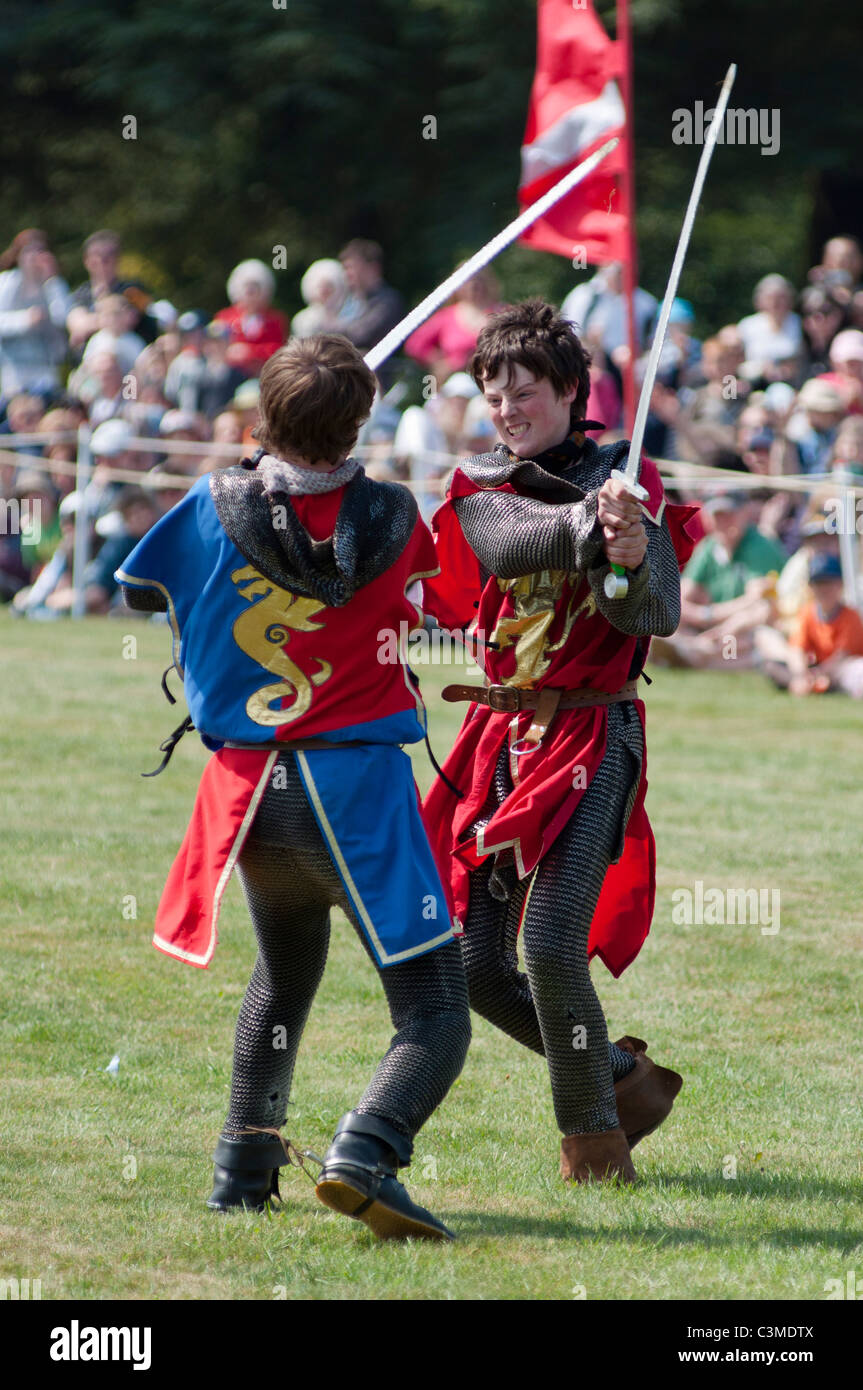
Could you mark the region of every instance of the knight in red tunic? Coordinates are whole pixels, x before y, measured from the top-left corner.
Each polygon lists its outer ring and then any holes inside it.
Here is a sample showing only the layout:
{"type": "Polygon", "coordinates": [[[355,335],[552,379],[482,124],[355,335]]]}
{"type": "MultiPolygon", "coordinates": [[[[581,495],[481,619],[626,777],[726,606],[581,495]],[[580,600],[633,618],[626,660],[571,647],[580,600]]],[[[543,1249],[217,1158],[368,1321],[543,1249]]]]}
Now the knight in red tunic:
{"type": "Polygon", "coordinates": [[[637,690],[651,636],[672,633],[679,623],[680,569],[692,546],[686,532],[693,510],[667,504],[655,465],[643,459],[639,479],[649,498],[640,504],[609,476],[628,456],[626,442],[599,448],[584,432],[599,425],[582,419],[589,393],[589,358],[569,323],[538,299],[503,310],[482,331],[470,369],[489,405],[501,442],[493,453],[468,460],[456,470],[434,524],[441,574],[425,582],[425,606],[443,626],[467,630],[487,680],[486,687],[448,687],[444,697],[471,701],[461,732],[423,808],[440,859],[449,854],[451,886],[473,1009],[547,1059],[556,1117],[562,1133],[561,1172],[568,1180],[635,1178],[629,1150],[666,1117],[682,1082],[676,1073],[651,1063],[642,1040],[628,1036],[610,1045],[605,1019],[589,973],[589,958],[596,953],[616,976],[635,958],[649,930],[655,894],[655,848],[645,809],[644,705],[637,690]],[[608,599],[603,588],[612,561],[629,569],[627,597],[608,599]],[[518,968],[516,941],[521,929],[526,974],[518,968]]]}

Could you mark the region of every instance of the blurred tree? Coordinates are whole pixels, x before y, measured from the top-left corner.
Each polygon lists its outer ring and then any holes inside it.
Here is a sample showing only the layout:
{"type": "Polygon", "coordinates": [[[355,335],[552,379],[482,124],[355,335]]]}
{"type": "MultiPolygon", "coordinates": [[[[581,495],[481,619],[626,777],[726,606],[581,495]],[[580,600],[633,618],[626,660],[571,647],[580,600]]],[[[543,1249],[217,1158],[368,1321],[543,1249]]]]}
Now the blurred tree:
{"type": "MultiPolygon", "coordinates": [[[[225,302],[224,280],[235,261],[251,254],[270,261],[285,246],[277,299],[289,312],[299,307],[298,278],[311,259],[335,253],[350,235],[371,235],[385,246],[388,277],[414,301],[515,214],[521,140],[535,58],[536,0],[284,0],[113,0],[5,0],[0,16],[7,116],[0,131],[0,216],[5,241],[24,225],[46,226],[73,284],[81,279],[79,241],[98,226],[114,226],[152,270],[153,287],[187,305],[215,310],[225,302]],[[135,138],[124,138],[124,118],[135,117],[135,138]]],[[[633,0],[640,281],[658,294],[665,283],[699,149],[672,143],[673,111],[711,98],[731,57],[741,68],[732,104],[780,111],[781,144],[775,156],[746,145],[717,150],[680,292],[695,302],[703,331],[748,312],[753,282],[768,269],[780,269],[800,284],[824,234],[863,225],[863,190],[854,170],[863,117],[854,100],[859,32],[852,11],[821,16],[816,46],[809,0],[786,0],[780,15],[770,0],[731,0],[719,11],[706,0],[633,0]]],[[[513,247],[498,263],[505,294],[543,293],[558,299],[577,278],[564,259],[513,247]]],[[[598,10],[613,30],[614,5],[601,0],[598,10]]]]}

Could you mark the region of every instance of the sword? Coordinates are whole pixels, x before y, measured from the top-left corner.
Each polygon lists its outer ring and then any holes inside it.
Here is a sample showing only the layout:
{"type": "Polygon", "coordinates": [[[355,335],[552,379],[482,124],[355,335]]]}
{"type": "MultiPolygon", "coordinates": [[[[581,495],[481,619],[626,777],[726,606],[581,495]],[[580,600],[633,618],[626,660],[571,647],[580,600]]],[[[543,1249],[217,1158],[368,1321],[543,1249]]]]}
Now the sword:
{"type": "MultiPolygon", "coordinates": [[[[614,469],[609,476],[622,483],[630,494],[643,502],[648,499],[648,492],[637,482],[643,438],[660,356],[664,343],[672,304],[675,297],[698,205],[717,138],[737,71],[736,64],[732,63],[728,68],[713,118],[708,129],[685,216],[648,361],[638,403],[625,470],[614,469]]],[[[604,583],[605,594],[610,599],[625,597],[628,591],[629,581],[623,566],[613,563],[604,583]]]]}
{"type": "Polygon", "coordinates": [[[364,361],[372,371],[376,371],[405,340],[417,328],[483,267],[488,264],[547,211],[595,169],[619,143],[619,137],[612,137],[562,178],[545,194],[521,214],[455,271],[423,300],[375,346],[365,356],[364,361]]]}

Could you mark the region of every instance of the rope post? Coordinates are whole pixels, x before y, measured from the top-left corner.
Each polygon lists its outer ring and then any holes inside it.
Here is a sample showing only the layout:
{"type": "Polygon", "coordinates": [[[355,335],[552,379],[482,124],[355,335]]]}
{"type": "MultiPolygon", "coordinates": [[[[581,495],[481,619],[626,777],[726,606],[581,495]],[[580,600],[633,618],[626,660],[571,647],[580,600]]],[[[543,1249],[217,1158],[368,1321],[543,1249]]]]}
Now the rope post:
{"type": "Polygon", "coordinates": [[[859,612],[860,606],[856,520],[856,490],[853,485],[855,480],[849,469],[835,469],[834,476],[842,488],[841,503],[841,521],[839,533],[840,555],[845,603],[859,612]]]}
{"type": "Polygon", "coordinates": [[[89,559],[89,544],[90,534],[89,517],[84,504],[84,493],[91,476],[90,426],[83,424],[78,428],[76,472],[76,489],[78,501],[75,517],[73,555],[73,580],[74,596],[71,613],[74,618],[81,618],[87,613],[83,578],[89,559]]]}

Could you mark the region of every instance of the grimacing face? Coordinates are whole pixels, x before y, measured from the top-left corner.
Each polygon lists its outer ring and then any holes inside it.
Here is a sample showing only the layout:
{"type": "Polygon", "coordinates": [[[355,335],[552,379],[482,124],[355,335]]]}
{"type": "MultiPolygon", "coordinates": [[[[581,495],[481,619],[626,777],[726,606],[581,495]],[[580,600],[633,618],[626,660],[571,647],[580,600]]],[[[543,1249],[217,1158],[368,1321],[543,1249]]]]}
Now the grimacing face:
{"type": "Polygon", "coordinates": [[[535,458],[544,451],[561,443],[569,433],[572,404],[576,397],[578,388],[575,384],[559,397],[548,378],[537,378],[527,367],[513,363],[509,369],[503,368],[494,377],[483,380],[483,394],[488,405],[492,422],[502,442],[519,458],[535,458]]]}

